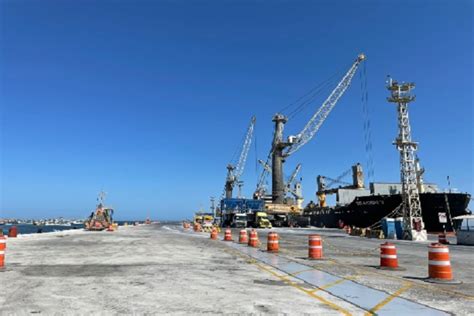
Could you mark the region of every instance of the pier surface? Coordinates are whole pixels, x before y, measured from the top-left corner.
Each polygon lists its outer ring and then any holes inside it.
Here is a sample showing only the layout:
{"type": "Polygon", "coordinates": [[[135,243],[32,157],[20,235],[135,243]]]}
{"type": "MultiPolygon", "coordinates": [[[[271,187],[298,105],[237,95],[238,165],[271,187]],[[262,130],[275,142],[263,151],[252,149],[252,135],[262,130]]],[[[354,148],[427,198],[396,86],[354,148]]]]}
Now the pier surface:
{"type": "MultiPolygon", "coordinates": [[[[234,242],[223,242],[221,233],[218,241],[209,240],[209,234],[184,231],[179,225],[153,225],[121,227],[116,232],[97,232],[69,231],[47,234],[27,235],[7,240],[6,269],[0,272],[0,298],[1,314],[64,314],[68,313],[185,314],[211,313],[262,314],[285,313],[289,314],[360,315],[402,315],[407,312],[430,315],[467,315],[474,310],[474,287],[472,259],[472,247],[450,246],[454,277],[464,283],[458,285],[430,284],[422,279],[427,276],[427,244],[396,241],[400,265],[406,269],[399,271],[377,270],[380,240],[348,236],[337,230],[297,229],[273,229],[280,235],[280,253],[274,254],[264,252],[267,230],[258,230],[262,249],[249,248],[234,242]],[[323,236],[325,261],[307,261],[307,234],[316,232],[323,236]]],[[[238,230],[233,229],[233,239],[238,239],[238,230]]]]}

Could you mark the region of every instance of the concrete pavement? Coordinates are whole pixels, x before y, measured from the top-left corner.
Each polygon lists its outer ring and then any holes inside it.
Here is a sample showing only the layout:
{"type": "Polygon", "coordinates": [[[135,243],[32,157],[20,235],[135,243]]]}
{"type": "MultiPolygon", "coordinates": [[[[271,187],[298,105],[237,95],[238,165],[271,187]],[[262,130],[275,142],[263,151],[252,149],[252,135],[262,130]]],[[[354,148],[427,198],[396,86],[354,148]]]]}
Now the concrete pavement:
{"type": "Polygon", "coordinates": [[[8,240],[6,269],[0,273],[0,315],[55,314],[196,314],[204,313],[217,314],[225,313],[244,314],[274,314],[278,313],[293,314],[336,315],[343,314],[340,307],[352,314],[363,314],[362,310],[326,293],[315,295],[308,294],[313,288],[301,280],[286,279],[269,266],[255,262],[237,254],[225,244],[208,240],[205,236],[183,234],[172,229],[158,225],[146,225],[134,227],[121,227],[117,232],[95,232],[69,231],[47,234],[37,234],[8,240]]]}

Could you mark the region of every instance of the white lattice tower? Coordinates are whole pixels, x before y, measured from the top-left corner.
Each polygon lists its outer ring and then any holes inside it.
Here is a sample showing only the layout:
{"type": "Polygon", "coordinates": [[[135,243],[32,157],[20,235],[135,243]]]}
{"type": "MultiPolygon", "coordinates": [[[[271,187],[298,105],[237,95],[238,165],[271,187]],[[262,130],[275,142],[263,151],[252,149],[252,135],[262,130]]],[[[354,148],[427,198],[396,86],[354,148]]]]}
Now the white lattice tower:
{"type": "Polygon", "coordinates": [[[426,233],[422,218],[422,212],[418,188],[418,182],[416,168],[416,157],[415,153],[419,144],[412,141],[410,124],[408,112],[408,104],[416,98],[411,94],[411,90],[415,87],[414,83],[404,83],[400,84],[390,78],[388,88],[391,92],[391,96],[387,98],[389,102],[397,103],[398,121],[399,134],[394,143],[397,147],[400,153],[400,171],[402,187],[402,208],[405,230],[405,239],[418,240],[426,240],[426,233]]]}

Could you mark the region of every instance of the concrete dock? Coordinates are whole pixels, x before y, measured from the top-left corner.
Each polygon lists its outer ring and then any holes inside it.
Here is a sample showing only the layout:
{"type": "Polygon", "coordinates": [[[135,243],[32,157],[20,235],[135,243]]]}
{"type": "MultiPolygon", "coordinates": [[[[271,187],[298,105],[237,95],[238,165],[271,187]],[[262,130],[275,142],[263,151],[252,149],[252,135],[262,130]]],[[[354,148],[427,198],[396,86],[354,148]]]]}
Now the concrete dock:
{"type": "MultiPolygon", "coordinates": [[[[455,279],[463,282],[457,285],[433,284],[423,280],[427,275],[427,243],[412,243],[396,240],[401,271],[377,270],[380,240],[349,236],[337,230],[274,228],[280,237],[280,253],[272,254],[265,252],[267,230],[258,230],[261,243],[260,250],[233,242],[223,242],[223,232],[219,236],[219,241],[209,240],[209,234],[186,231],[179,225],[153,225],[121,227],[115,232],[99,232],[67,231],[48,234],[27,235],[7,240],[6,269],[0,272],[0,299],[0,315],[41,313],[46,314],[105,314],[197,314],[201,313],[274,314],[395,315],[415,314],[436,315],[470,315],[474,309],[473,248],[450,245],[451,259],[455,279]],[[318,232],[323,238],[325,261],[307,261],[307,235],[318,232]]],[[[238,240],[238,230],[233,229],[233,239],[238,240]]]]}

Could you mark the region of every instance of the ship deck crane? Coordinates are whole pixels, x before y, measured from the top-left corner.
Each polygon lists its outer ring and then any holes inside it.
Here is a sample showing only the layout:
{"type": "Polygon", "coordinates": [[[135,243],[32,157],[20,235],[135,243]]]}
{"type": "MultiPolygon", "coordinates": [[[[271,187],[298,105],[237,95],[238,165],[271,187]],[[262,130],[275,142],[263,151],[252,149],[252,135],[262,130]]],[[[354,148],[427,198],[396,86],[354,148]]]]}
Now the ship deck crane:
{"type": "Polygon", "coordinates": [[[225,185],[225,198],[232,198],[232,193],[236,183],[239,187],[239,197],[241,193],[240,191],[243,183],[240,178],[243,173],[245,166],[246,161],[252,140],[254,128],[256,122],[256,118],[257,117],[253,116],[250,121],[249,125],[247,129],[244,141],[242,147],[238,162],[235,165],[230,163],[227,167],[227,173],[225,185]]]}
{"type": "Polygon", "coordinates": [[[320,207],[326,207],[326,194],[337,194],[340,189],[364,189],[364,179],[362,167],[361,163],[357,163],[349,169],[345,171],[339,176],[335,179],[330,178],[326,176],[319,175],[317,178],[317,182],[318,190],[316,193],[319,201],[320,207]],[[353,182],[349,183],[341,180],[350,174],[352,171],[352,176],[353,182]],[[332,187],[336,184],[340,184],[344,186],[332,187]],[[328,180],[328,182],[325,181],[328,180]]]}
{"type": "Polygon", "coordinates": [[[272,120],[275,124],[275,128],[271,154],[272,162],[272,199],[274,204],[280,204],[284,202],[285,192],[285,186],[283,178],[283,165],[285,159],[300,149],[314,137],[340,98],[348,88],[361,62],[365,60],[365,54],[360,54],[347,72],[322,105],[306,124],[301,132],[294,136],[289,136],[286,142],[283,139],[283,134],[284,126],[287,121],[287,117],[280,113],[275,114],[272,120]]]}

